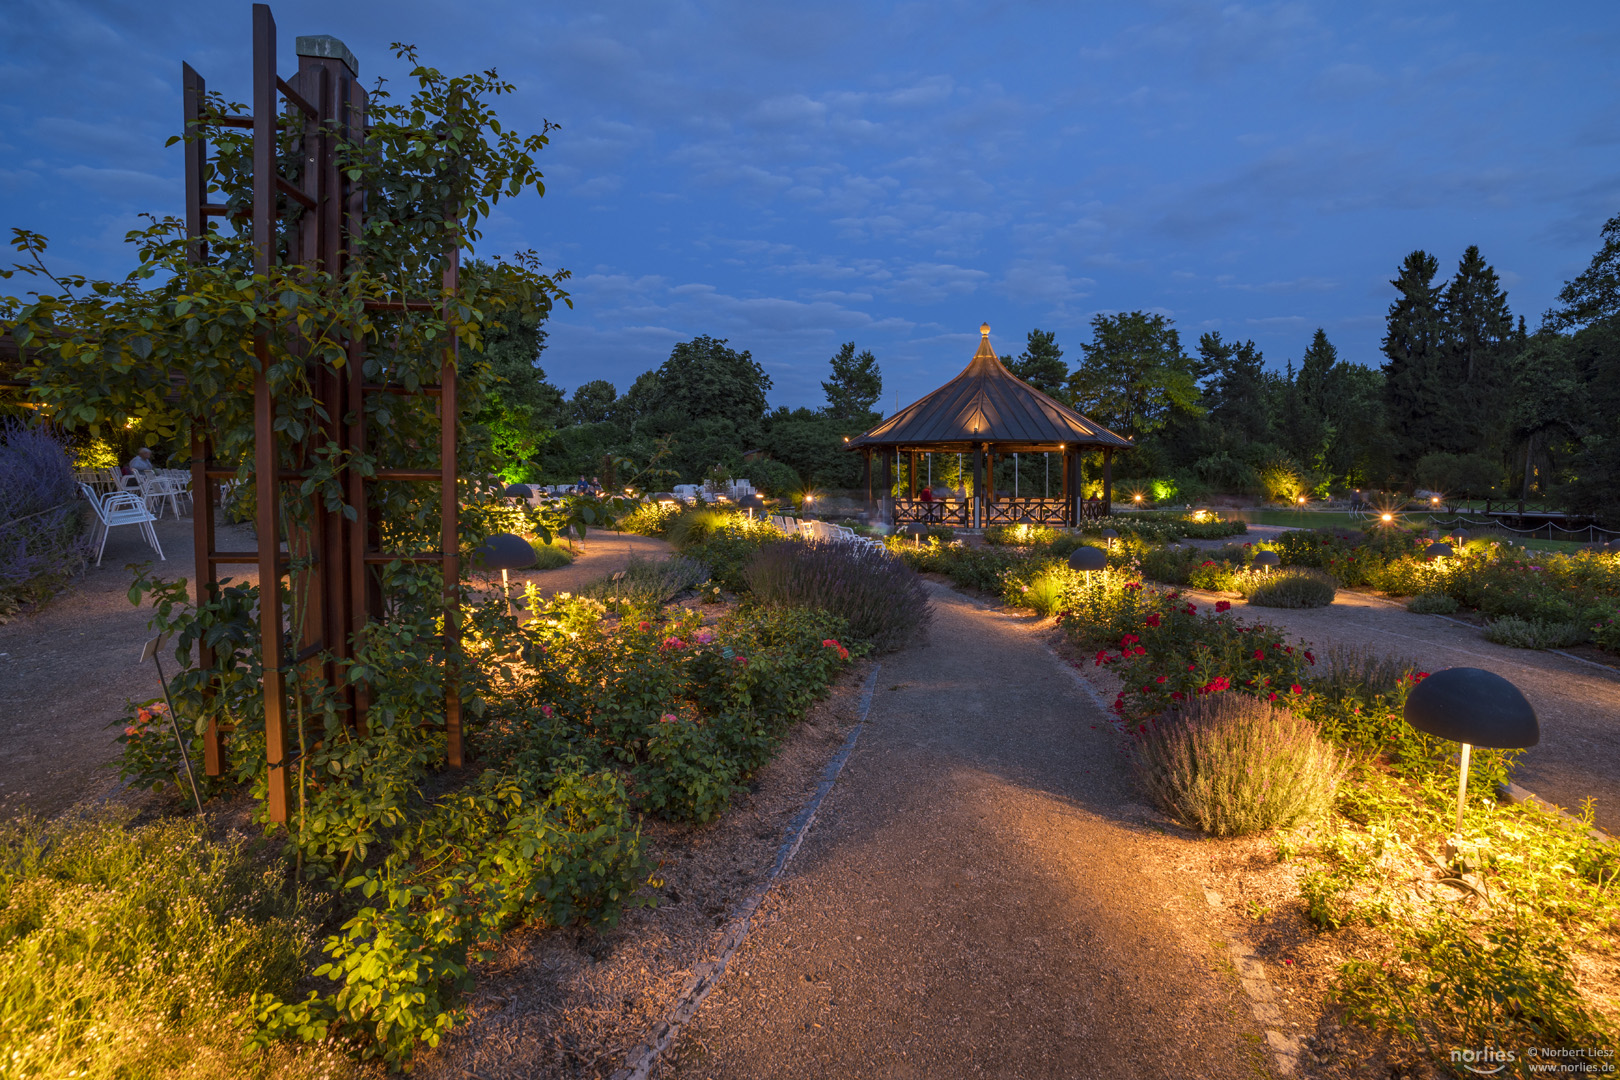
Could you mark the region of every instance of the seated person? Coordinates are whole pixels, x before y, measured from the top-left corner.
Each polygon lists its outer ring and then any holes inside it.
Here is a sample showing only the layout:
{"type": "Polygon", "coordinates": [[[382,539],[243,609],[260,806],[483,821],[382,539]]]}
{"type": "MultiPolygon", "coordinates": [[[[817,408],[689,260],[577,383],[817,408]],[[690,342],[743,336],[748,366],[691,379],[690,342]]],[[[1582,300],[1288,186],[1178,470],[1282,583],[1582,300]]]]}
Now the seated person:
{"type": "Polygon", "coordinates": [[[926,504],[933,502],[934,498],[932,490],[930,486],[924,486],[918,496],[920,501],[926,504]]]}
{"type": "Polygon", "coordinates": [[[151,473],[155,471],[155,466],[153,462],[153,452],[150,448],[142,447],[131,460],[128,467],[131,474],[146,473],[151,473]]]}

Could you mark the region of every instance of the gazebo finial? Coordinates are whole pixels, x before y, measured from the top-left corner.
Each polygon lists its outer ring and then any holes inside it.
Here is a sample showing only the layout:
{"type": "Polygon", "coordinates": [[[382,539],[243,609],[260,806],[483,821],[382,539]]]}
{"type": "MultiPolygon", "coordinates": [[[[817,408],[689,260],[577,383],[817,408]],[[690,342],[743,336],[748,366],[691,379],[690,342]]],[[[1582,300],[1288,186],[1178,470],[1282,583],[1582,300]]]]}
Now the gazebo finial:
{"type": "Polygon", "coordinates": [[[990,332],[990,325],[987,321],[981,324],[981,336],[987,339],[990,332]]]}

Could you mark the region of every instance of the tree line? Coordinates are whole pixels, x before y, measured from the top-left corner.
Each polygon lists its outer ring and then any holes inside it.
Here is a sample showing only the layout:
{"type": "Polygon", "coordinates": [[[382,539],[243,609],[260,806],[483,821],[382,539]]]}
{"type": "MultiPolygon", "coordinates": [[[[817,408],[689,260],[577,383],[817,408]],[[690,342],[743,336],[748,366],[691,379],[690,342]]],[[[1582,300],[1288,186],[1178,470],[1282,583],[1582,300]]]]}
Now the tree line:
{"type": "MultiPolygon", "coordinates": [[[[1459,496],[1533,499],[1617,522],[1620,513],[1620,228],[1620,214],[1602,227],[1602,247],[1533,331],[1512,311],[1498,276],[1475,245],[1464,250],[1453,274],[1442,279],[1437,256],[1414,250],[1397,267],[1378,367],[1343,359],[1323,329],[1316,330],[1298,358],[1270,368],[1254,341],[1203,332],[1189,350],[1171,318],[1144,310],[1097,314],[1072,366],[1053,331],[1031,329],[1021,353],[1000,358],[1020,379],[1137,442],[1137,450],[1115,456],[1115,479],[1160,497],[1197,498],[1217,491],[1288,499],[1366,490],[1433,490],[1459,496]]],[[[537,363],[545,332],[536,325],[492,334],[486,353],[508,379],[513,452],[538,479],[591,475],[659,457],[670,476],[693,481],[719,468],[778,494],[805,488],[848,488],[859,484],[860,460],[842,449],[843,439],[875,424],[883,383],[877,357],[849,341],[830,359],[821,408],[768,408],[771,380],[749,352],[704,335],[676,345],[663,365],[638,377],[623,394],[607,380],[585,382],[568,397],[547,382],[537,363]]]]}

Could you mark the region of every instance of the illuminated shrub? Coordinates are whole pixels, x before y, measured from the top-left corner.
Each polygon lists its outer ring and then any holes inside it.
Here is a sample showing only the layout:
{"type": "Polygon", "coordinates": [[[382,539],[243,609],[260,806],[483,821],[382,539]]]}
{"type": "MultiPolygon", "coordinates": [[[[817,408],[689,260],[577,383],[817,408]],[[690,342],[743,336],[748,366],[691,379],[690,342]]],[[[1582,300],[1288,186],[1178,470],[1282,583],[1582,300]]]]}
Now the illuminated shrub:
{"type": "Polygon", "coordinates": [[[1313,608],[1330,605],[1336,596],[1336,587],[1332,578],[1320,572],[1302,568],[1290,568],[1268,574],[1248,573],[1238,586],[1252,605],[1280,608],[1313,608]]]}
{"type": "Polygon", "coordinates": [[[1133,758],[1138,776],[1158,805],[1173,817],[1212,836],[1240,836],[1320,817],[1328,811],[1346,767],[1344,757],[1320,738],[1311,722],[1246,694],[1218,691],[1199,696],[1138,731],[1133,758]]]}
{"type": "Polygon", "coordinates": [[[932,619],[932,606],[921,578],[908,564],[885,551],[865,544],[796,540],[773,544],[761,549],[743,571],[748,587],[761,604],[819,609],[846,620],[852,635],[881,651],[899,648],[915,638],[932,619]]]}

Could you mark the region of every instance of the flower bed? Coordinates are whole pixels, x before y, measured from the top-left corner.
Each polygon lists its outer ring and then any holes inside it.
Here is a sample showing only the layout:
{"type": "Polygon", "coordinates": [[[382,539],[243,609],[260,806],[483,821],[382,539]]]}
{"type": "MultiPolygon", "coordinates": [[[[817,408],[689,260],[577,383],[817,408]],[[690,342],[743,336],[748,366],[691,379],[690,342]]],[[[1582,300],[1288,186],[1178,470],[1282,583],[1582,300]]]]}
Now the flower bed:
{"type": "MultiPolygon", "coordinates": [[[[697,609],[627,605],[628,618],[611,618],[603,602],[567,595],[543,601],[531,586],[525,600],[532,617],[519,624],[499,601],[468,609],[463,690],[468,755],[478,768],[440,780],[445,738],[436,713],[435,640],[409,623],[373,627],[354,665],[373,686],[369,731],[354,731],[330,702],[305,687],[296,801],[284,850],[291,875],[321,898],[329,915],[321,959],[303,972],[320,986],[300,999],[265,985],[251,1003],[261,1045],[339,1037],[395,1066],[407,1065],[418,1044],[433,1045],[458,1021],[474,963],[512,926],[615,922],[626,906],[650,903],[643,889],[650,876],[637,817],[647,813],[675,822],[712,822],[772,754],[785,733],[865,644],[851,644],[845,620],[805,607],[744,608],[707,622],[697,609]]],[[[256,589],[234,585],[196,615],[185,613],[184,586],[142,581],[137,591],[155,591],[159,628],[177,629],[182,652],[202,634],[217,645],[214,670],[182,669],[169,683],[180,716],[201,717],[212,707],[233,723],[229,776],[205,780],[196,739],[193,766],[209,793],[263,789],[265,766],[252,631],[256,589]]],[[[165,786],[179,781],[180,761],[162,709],[147,702],[125,720],[123,775],[136,786],[165,786]]]]}
{"type": "Polygon", "coordinates": [[[1112,708],[1124,737],[1147,739],[1182,705],[1226,694],[1247,694],[1289,708],[1350,755],[1350,771],[1331,817],[1278,835],[1277,857],[1300,865],[1298,908],[1318,933],[1353,934],[1352,959],[1337,971],[1334,994],[1353,1016],[1414,1054],[1445,1064],[1456,1046],[1605,1047],[1620,1039],[1620,1006],[1609,974],[1620,945],[1620,850],[1532,806],[1498,804],[1494,787],[1509,777],[1516,752],[1476,749],[1470,767],[1470,798],[1462,831],[1453,837],[1457,745],[1416,732],[1401,719],[1406,696],[1427,674],[1355,654],[1324,657],[1260,624],[1243,623],[1223,600],[1206,614],[1182,594],[1111,573],[1099,576],[1062,617],[1072,640],[1095,650],[1090,665],[1118,676],[1121,686],[1112,708]],[[1459,854],[1442,859],[1448,837],[1460,839],[1459,854]]]}

